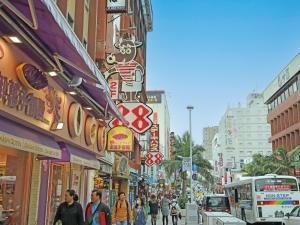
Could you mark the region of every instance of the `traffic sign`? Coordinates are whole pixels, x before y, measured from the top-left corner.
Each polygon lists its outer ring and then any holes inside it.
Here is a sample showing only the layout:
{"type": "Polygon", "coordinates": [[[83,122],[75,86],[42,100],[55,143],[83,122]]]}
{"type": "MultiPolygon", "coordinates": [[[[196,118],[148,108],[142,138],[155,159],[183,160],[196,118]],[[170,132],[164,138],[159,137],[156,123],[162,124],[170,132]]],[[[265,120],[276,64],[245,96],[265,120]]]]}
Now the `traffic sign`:
{"type": "MultiPolygon", "coordinates": [[[[125,120],[129,122],[128,127],[133,129],[136,133],[142,134],[146,132],[147,130],[151,128],[152,124],[152,122],[149,117],[152,113],[153,112],[151,108],[147,105],[143,103],[137,102],[135,103],[122,103],[118,104],[118,108],[123,116],[124,116],[125,120]]],[[[116,126],[123,125],[124,125],[119,119],[115,118],[108,125],[112,128],[116,126]]]]}

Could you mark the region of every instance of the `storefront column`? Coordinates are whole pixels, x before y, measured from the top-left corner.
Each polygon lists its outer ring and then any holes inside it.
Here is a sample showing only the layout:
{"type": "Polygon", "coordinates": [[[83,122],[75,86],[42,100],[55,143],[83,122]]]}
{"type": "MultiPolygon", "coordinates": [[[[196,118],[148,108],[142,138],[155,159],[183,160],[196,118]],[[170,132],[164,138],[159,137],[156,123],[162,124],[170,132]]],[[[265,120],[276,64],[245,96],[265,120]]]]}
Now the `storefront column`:
{"type": "Polygon", "coordinates": [[[46,214],[47,201],[48,185],[49,168],[48,164],[49,165],[48,161],[44,160],[43,160],[41,164],[42,164],[41,169],[40,191],[39,201],[38,214],[38,225],[43,224],[45,224],[46,214]]]}

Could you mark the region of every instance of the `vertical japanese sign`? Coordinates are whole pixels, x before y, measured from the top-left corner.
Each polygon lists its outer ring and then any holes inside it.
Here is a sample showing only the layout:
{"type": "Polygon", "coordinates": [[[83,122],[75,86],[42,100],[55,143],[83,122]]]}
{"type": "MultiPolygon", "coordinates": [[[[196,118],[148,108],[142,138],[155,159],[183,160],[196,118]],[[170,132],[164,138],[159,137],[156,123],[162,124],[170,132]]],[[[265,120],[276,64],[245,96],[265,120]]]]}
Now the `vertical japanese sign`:
{"type": "Polygon", "coordinates": [[[159,132],[159,124],[153,124],[151,128],[150,129],[150,142],[149,151],[152,152],[159,152],[160,148],[159,145],[160,147],[159,132]]]}

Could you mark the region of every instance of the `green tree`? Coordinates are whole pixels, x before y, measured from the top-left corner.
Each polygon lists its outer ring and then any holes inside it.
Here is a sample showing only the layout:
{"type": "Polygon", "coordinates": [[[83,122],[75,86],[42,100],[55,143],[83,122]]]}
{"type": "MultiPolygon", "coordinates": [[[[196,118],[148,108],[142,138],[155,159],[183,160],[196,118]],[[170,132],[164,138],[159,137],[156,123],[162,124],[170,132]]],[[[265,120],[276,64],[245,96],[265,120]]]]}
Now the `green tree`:
{"type": "Polygon", "coordinates": [[[243,170],[248,176],[261,176],[266,174],[273,173],[280,175],[288,175],[289,173],[289,169],[294,168],[300,168],[300,162],[299,157],[300,151],[300,147],[299,147],[290,152],[287,152],[284,148],[280,148],[278,149],[272,154],[268,156],[260,155],[262,154],[257,154],[253,155],[253,159],[251,163],[247,164],[243,170]]]}
{"type": "MultiPolygon", "coordinates": [[[[195,164],[198,168],[198,172],[203,176],[205,181],[207,182],[211,182],[212,180],[212,176],[210,172],[212,169],[211,163],[203,158],[203,153],[205,150],[202,146],[198,145],[195,145],[193,141],[192,144],[192,154],[193,164],[195,164]]],[[[190,156],[190,136],[188,132],[186,132],[181,136],[176,136],[175,143],[175,148],[174,146],[175,151],[173,152],[174,156],[175,159],[176,159],[177,156],[188,157],[190,156]]],[[[174,172],[176,176],[176,171],[181,167],[181,161],[179,160],[166,160],[162,164],[165,169],[167,176],[170,177],[174,172]]],[[[187,173],[186,172],[182,173],[181,172],[181,177],[183,184],[183,196],[185,196],[185,192],[187,188],[187,173]]],[[[174,181],[176,182],[176,177],[175,177],[174,181]]]]}

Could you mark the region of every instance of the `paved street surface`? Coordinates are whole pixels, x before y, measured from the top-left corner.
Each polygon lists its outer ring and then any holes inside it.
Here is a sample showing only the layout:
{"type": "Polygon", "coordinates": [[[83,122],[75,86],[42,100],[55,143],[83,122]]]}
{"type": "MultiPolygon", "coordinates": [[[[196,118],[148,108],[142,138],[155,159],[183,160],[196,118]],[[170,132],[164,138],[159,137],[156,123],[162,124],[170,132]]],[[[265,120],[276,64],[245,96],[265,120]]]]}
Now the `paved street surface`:
{"type": "MultiPolygon", "coordinates": [[[[157,221],[156,225],[163,225],[162,218],[161,214],[160,213],[159,218],[157,221]]],[[[184,225],[185,223],[185,218],[182,218],[182,220],[178,220],[178,224],[176,225],[184,225]]],[[[147,225],[151,225],[151,217],[149,214],[148,219],[147,225]]],[[[172,223],[172,219],[170,215],[169,217],[169,221],[168,225],[173,225],[172,223]]]]}

